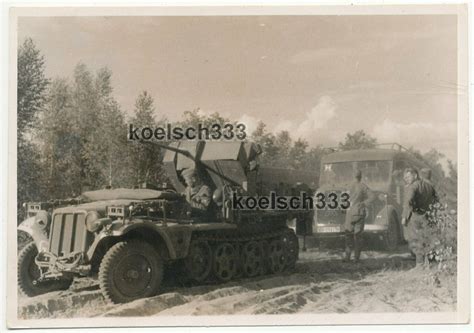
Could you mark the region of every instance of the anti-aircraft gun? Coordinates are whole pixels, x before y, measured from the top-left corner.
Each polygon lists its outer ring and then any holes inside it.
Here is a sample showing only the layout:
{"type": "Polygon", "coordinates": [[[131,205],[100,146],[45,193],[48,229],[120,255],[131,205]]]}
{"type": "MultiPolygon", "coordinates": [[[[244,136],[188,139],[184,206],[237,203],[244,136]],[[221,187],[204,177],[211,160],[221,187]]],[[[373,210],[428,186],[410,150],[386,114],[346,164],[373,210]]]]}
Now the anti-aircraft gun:
{"type": "Polygon", "coordinates": [[[39,212],[21,223],[19,229],[29,234],[34,241],[26,246],[19,255],[18,276],[20,290],[29,297],[55,289],[67,289],[75,276],[98,276],[101,290],[107,300],[118,303],[154,295],[159,292],[164,269],[171,264],[180,264],[181,275],[195,282],[210,280],[228,281],[236,278],[278,273],[293,268],[298,258],[298,240],[293,230],[286,225],[288,221],[295,218],[304,219],[312,216],[311,211],[294,211],[270,209],[256,210],[235,210],[232,205],[233,195],[252,196],[268,196],[271,190],[280,195],[290,195],[316,188],[316,174],[260,166],[257,159],[262,150],[256,144],[243,142],[192,141],[159,146],[166,150],[163,161],[166,173],[172,184],[161,189],[106,189],[82,193],[80,204],[39,212]],[[186,186],[182,176],[183,171],[190,168],[198,170],[202,183],[210,188],[212,200],[207,217],[194,216],[184,196],[186,186]]]}

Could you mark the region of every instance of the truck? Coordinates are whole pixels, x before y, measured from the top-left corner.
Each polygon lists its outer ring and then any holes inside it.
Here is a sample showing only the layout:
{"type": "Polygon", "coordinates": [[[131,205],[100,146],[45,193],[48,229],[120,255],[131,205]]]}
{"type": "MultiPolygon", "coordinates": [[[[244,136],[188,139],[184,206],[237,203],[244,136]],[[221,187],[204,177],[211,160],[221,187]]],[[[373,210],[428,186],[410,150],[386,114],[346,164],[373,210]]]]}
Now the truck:
{"type": "Polygon", "coordinates": [[[108,188],[85,192],[71,204],[54,205],[41,203],[27,204],[27,217],[17,229],[29,235],[33,241],[22,249],[18,258],[18,283],[20,292],[27,296],[33,296],[54,290],[68,289],[76,277],[92,277],[98,279],[101,291],[107,301],[121,303],[155,295],[160,292],[164,271],[178,265],[178,275],[196,283],[207,281],[226,281],[243,277],[253,277],[265,274],[277,274],[293,268],[298,258],[299,248],[297,235],[286,223],[292,219],[312,219],[312,211],[244,210],[232,209],[231,200],[233,192],[244,195],[268,195],[269,191],[286,194],[300,190],[304,184],[307,189],[317,186],[317,173],[262,167],[257,157],[262,153],[259,145],[249,142],[183,141],[160,146],[165,150],[163,165],[171,184],[164,184],[158,188],[108,188]],[[206,217],[194,215],[183,195],[187,189],[181,173],[189,167],[200,171],[203,181],[212,191],[212,207],[206,217]]]}
{"type": "MultiPolygon", "coordinates": [[[[396,143],[382,144],[370,149],[361,149],[341,151],[337,151],[324,155],[321,162],[318,193],[323,193],[327,197],[331,192],[339,196],[343,193],[348,193],[350,198],[349,188],[354,179],[355,170],[360,170],[362,174],[362,181],[375,193],[375,199],[366,210],[364,236],[375,243],[381,244],[386,251],[394,251],[399,244],[405,241],[401,219],[405,184],[403,178],[403,170],[408,167],[413,167],[419,170],[429,168],[428,164],[413,154],[407,149],[396,143]]],[[[309,226],[302,223],[299,235],[312,237],[321,243],[333,242],[344,237],[344,225],[346,213],[346,209],[326,209],[315,209],[314,218],[309,226]]],[[[436,183],[439,176],[433,173],[433,181],[436,183]]]]}

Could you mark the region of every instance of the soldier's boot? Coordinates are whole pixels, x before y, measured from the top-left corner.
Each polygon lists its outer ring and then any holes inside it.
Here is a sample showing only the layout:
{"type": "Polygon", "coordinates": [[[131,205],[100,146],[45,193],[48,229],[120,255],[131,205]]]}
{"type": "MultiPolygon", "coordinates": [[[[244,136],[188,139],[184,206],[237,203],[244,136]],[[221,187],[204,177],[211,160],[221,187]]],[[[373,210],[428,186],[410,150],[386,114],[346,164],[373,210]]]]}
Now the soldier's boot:
{"type": "Polygon", "coordinates": [[[359,262],[361,253],[361,241],[357,235],[355,235],[354,240],[354,260],[357,264],[359,262]]]}
{"type": "Polygon", "coordinates": [[[346,232],[345,239],[345,250],[344,257],[342,261],[345,262],[349,262],[350,260],[352,249],[353,237],[351,233],[346,232]]]}
{"type": "Polygon", "coordinates": [[[341,261],[346,262],[350,262],[351,254],[352,251],[350,247],[346,246],[343,260],[341,261]]]}

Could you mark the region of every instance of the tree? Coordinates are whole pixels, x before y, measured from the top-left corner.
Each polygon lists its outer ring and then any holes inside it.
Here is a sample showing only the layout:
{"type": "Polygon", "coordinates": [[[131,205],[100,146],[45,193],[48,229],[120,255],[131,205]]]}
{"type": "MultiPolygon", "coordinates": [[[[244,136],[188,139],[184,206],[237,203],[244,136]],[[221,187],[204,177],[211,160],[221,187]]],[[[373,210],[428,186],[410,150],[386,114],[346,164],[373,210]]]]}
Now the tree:
{"type": "Polygon", "coordinates": [[[49,88],[48,95],[48,101],[41,116],[41,126],[39,129],[39,135],[43,166],[44,170],[45,187],[45,191],[47,198],[63,198],[72,195],[80,186],[81,175],[80,170],[79,154],[81,147],[80,138],[71,121],[73,117],[71,88],[67,80],[58,78],[53,80],[49,88]]]}
{"type": "Polygon", "coordinates": [[[275,143],[276,139],[274,134],[266,130],[266,124],[259,120],[257,127],[251,136],[253,141],[261,146],[262,150],[260,157],[261,164],[269,166],[271,165],[276,166],[279,155],[279,151],[278,147],[275,143]]]}
{"type": "Polygon", "coordinates": [[[41,188],[42,172],[40,162],[40,157],[37,147],[28,135],[35,127],[38,114],[43,108],[46,98],[45,92],[49,82],[44,73],[44,59],[31,38],[27,38],[18,49],[17,62],[17,149],[17,202],[20,206],[23,202],[40,199],[42,193],[41,188]]]}
{"type": "MultiPolygon", "coordinates": [[[[207,128],[209,133],[209,138],[212,138],[212,135],[218,135],[217,130],[213,128],[213,125],[219,124],[221,129],[220,131],[221,135],[227,132],[224,126],[229,123],[233,123],[235,127],[237,122],[231,122],[229,119],[222,116],[217,112],[206,114],[198,107],[190,111],[184,111],[183,116],[183,120],[177,123],[177,125],[183,128],[187,128],[192,127],[197,129],[200,123],[203,128],[207,128]]],[[[206,139],[205,134],[206,133],[202,133],[202,139],[206,139]]]]}
{"type": "MultiPolygon", "coordinates": [[[[135,185],[136,183],[143,182],[150,182],[158,184],[163,182],[165,178],[162,166],[163,153],[159,147],[150,142],[129,142],[130,146],[131,167],[135,185]]],[[[135,105],[134,117],[131,119],[131,123],[136,127],[149,127],[162,126],[164,121],[157,122],[155,118],[155,112],[154,101],[151,95],[147,91],[143,91],[138,95],[135,105]]]]}
{"type": "Polygon", "coordinates": [[[458,176],[458,172],[457,163],[454,163],[450,160],[448,160],[448,176],[445,178],[444,185],[446,196],[446,201],[450,209],[457,209],[457,194],[458,176]]]}
{"type": "Polygon", "coordinates": [[[18,139],[20,143],[23,139],[25,132],[31,129],[38,114],[42,109],[46,100],[46,91],[49,81],[46,77],[44,71],[44,58],[39,51],[31,38],[26,38],[18,50],[17,85],[17,115],[18,139]]]}
{"type": "Polygon", "coordinates": [[[112,94],[113,90],[111,81],[112,73],[108,68],[105,67],[98,70],[93,79],[95,89],[97,93],[96,107],[98,108],[97,123],[93,128],[93,139],[86,142],[85,149],[90,159],[88,163],[90,172],[96,176],[88,181],[96,188],[106,186],[117,187],[127,182],[127,177],[123,170],[126,165],[122,162],[126,159],[127,153],[124,148],[126,141],[126,133],[125,118],[123,113],[112,94]]]}
{"type": "Polygon", "coordinates": [[[112,72],[106,68],[102,68],[94,75],[82,64],[78,64],[75,69],[73,82],[69,83],[66,79],[55,79],[50,87],[48,102],[42,117],[41,136],[42,153],[46,171],[48,197],[61,198],[78,195],[84,190],[101,188],[106,185],[122,186],[131,184],[130,172],[128,172],[128,155],[124,115],[112,94],[113,90],[111,82],[112,72]]]}
{"type": "Polygon", "coordinates": [[[422,155],[424,159],[429,165],[433,172],[437,173],[439,175],[444,178],[445,177],[445,173],[442,166],[440,162],[444,157],[445,159],[445,155],[441,153],[437,150],[433,148],[430,150],[422,155]]]}
{"type": "Polygon", "coordinates": [[[377,142],[376,138],[374,138],[367,134],[362,130],[355,131],[357,132],[347,134],[344,142],[339,142],[339,149],[343,150],[364,149],[373,148],[376,146],[377,142]]]}
{"type": "Polygon", "coordinates": [[[289,155],[290,165],[295,169],[302,169],[305,164],[307,155],[308,142],[303,139],[299,139],[294,142],[293,148],[292,146],[289,155]]]}
{"type": "Polygon", "coordinates": [[[290,160],[289,156],[293,143],[292,139],[288,131],[281,131],[275,135],[275,144],[278,149],[277,162],[278,166],[287,168],[290,167],[290,160]]]}

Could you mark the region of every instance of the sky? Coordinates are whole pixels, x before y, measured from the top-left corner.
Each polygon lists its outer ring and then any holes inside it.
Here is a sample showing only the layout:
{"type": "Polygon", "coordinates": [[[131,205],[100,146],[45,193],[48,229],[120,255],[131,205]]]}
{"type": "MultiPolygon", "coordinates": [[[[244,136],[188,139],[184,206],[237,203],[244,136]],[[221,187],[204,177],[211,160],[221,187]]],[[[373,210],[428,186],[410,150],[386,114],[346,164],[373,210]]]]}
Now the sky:
{"type": "Polygon", "coordinates": [[[457,161],[457,99],[459,93],[466,93],[457,83],[457,16],[447,15],[338,16],[309,16],[102,17],[21,17],[18,22],[19,43],[26,37],[32,37],[45,58],[47,77],[71,77],[75,66],[81,61],[93,70],[106,66],[113,71],[114,96],[128,115],[133,113],[135,100],[141,91],[146,90],[154,97],[157,119],[164,117],[172,121],[181,119],[183,111],[199,108],[202,114],[217,112],[231,119],[245,123],[250,133],[261,119],[271,131],[288,130],[293,138],[305,138],[310,145],[334,146],[345,138],[346,133],[361,129],[383,142],[397,142],[407,147],[412,146],[424,152],[434,147],[452,160],[457,161]]]}

